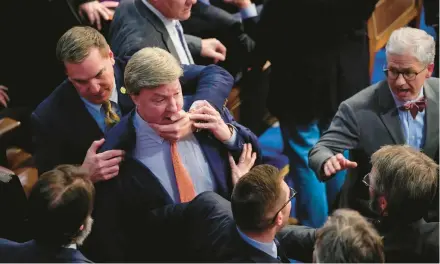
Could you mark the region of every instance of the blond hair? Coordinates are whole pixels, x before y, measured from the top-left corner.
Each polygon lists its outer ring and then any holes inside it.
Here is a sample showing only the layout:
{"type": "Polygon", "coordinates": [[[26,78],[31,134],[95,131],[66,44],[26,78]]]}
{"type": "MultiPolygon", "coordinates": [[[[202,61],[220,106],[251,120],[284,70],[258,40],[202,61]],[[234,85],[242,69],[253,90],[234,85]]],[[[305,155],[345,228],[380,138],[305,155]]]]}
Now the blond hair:
{"type": "Polygon", "coordinates": [[[162,49],[155,47],[148,47],[140,50],[131,57],[125,68],[124,80],[127,91],[131,94],[139,94],[141,89],[150,89],[155,88],[161,85],[168,84],[180,78],[183,74],[183,70],[177,60],[168,52],[162,49]]]}
{"type": "Polygon", "coordinates": [[[93,48],[97,48],[100,52],[103,57],[107,57],[110,49],[108,44],[104,36],[100,32],[93,28],[88,26],[77,26],[70,29],[62,35],[57,44],[56,50],[56,54],[59,61],[63,62],[74,63],[81,63],[90,53],[93,48]]]}

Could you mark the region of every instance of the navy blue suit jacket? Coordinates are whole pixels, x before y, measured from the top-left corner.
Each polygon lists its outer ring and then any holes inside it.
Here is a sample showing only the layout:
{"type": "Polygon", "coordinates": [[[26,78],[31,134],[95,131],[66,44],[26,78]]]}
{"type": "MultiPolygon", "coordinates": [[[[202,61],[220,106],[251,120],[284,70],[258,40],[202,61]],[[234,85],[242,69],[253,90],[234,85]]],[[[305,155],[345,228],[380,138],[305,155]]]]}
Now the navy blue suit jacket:
{"type": "MultiPolygon", "coordinates": [[[[112,149],[124,149],[127,155],[120,166],[119,175],[108,181],[96,183],[95,208],[93,213],[94,223],[93,229],[84,246],[85,255],[97,262],[116,261],[162,261],[163,255],[157,247],[157,238],[152,241],[147,240],[155,237],[154,233],[158,228],[149,221],[150,215],[150,210],[173,204],[173,201],[151,170],[130,155],[135,146],[136,135],[132,120],[135,110],[125,117],[105,135],[106,140],[100,151],[112,149]],[[144,228],[148,229],[144,232],[140,232],[144,228]]],[[[233,124],[237,131],[237,139],[233,147],[228,147],[216,139],[209,131],[202,131],[195,134],[215,178],[217,188],[216,192],[225,198],[229,200],[232,189],[230,167],[227,155],[228,151],[238,160],[245,143],[252,143],[253,150],[257,152],[259,160],[262,157],[257,138],[251,131],[234,121],[228,110],[224,108],[220,112],[224,121],[233,124]]]]}
{"type": "MultiPolygon", "coordinates": [[[[52,169],[56,166],[62,164],[82,164],[87,151],[93,141],[101,139],[104,135],[95,121],[88,111],[73,85],[69,80],[65,80],[55,91],[38,106],[31,116],[33,129],[36,163],[39,174],[52,169]]],[[[194,100],[206,100],[220,110],[230,92],[234,80],[227,71],[215,65],[204,66],[190,65],[184,65],[184,75],[181,79],[184,94],[194,94],[194,100]]],[[[123,75],[127,59],[123,60],[115,59],[114,72],[119,105],[123,116],[128,113],[135,107],[128,94],[122,94],[120,89],[123,84],[123,75]]]]}
{"type": "Polygon", "coordinates": [[[92,263],[90,260],[83,256],[83,254],[78,250],[64,247],[54,248],[44,246],[38,244],[33,240],[23,243],[19,243],[0,238],[0,262],[7,263],[28,263],[32,262],[41,263],[92,263]]]}

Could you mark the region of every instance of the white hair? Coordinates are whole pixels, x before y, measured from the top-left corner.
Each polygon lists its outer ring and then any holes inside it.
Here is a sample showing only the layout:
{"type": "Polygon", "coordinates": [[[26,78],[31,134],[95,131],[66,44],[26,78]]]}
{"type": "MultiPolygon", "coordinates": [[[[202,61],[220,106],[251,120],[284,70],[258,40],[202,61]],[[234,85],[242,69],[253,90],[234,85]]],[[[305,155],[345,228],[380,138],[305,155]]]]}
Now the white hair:
{"type": "Polygon", "coordinates": [[[425,66],[430,64],[434,62],[435,54],[435,43],[434,38],[424,31],[419,29],[407,27],[403,27],[394,31],[391,35],[386,46],[386,55],[409,55],[414,57],[421,63],[425,66]]]}

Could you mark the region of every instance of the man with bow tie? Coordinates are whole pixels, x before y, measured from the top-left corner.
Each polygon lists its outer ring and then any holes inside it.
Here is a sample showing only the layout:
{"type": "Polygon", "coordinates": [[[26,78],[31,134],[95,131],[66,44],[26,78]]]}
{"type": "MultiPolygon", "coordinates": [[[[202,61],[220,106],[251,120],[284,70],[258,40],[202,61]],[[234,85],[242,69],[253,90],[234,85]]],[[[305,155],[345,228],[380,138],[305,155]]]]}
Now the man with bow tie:
{"type": "MultiPolygon", "coordinates": [[[[328,130],[309,153],[309,162],[312,169],[317,173],[317,177],[322,181],[329,180],[338,171],[348,169],[348,175],[340,194],[339,207],[348,207],[358,210],[364,215],[370,217],[378,216],[369,208],[368,197],[368,188],[362,185],[362,177],[371,170],[370,156],[383,145],[396,144],[405,144],[424,152],[428,156],[435,159],[439,144],[439,79],[431,77],[434,68],[435,46],[434,39],[424,31],[413,28],[401,28],[392,33],[386,47],[387,66],[384,70],[387,79],[365,89],[340,104],[339,108],[328,130]],[[347,160],[341,153],[345,150],[350,150],[350,156],[347,160]]],[[[438,220],[438,203],[432,206],[435,211],[433,218],[427,220],[438,220]]]]}

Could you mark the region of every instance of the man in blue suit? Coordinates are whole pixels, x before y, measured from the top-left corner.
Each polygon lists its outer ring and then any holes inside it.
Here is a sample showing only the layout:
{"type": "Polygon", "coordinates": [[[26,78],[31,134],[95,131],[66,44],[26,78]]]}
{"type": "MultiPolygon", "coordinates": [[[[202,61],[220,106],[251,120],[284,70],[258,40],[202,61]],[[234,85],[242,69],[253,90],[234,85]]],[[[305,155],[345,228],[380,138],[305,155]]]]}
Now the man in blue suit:
{"type": "Polygon", "coordinates": [[[74,166],[70,165],[62,165],[54,169],[43,174],[32,190],[29,199],[29,222],[31,229],[31,235],[33,239],[24,243],[18,243],[4,239],[0,239],[0,261],[14,263],[32,262],[79,263],[91,263],[82,253],[77,250],[77,246],[81,244],[90,232],[92,224],[91,214],[93,206],[94,187],[91,181],[87,179],[85,172],[74,166]]]}
{"type": "MultiPolygon", "coordinates": [[[[126,61],[114,57],[104,37],[96,30],[90,27],[74,27],[66,32],[59,40],[57,46],[57,56],[64,65],[68,78],[46,99],[38,106],[32,115],[36,163],[40,174],[51,169],[60,164],[81,164],[90,171],[90,176],[93,182],[109,179],[117,175],[119,168],[118,164],[122,159],[123,153],[120,149],[98,154],[94,151],[103,144],[103,140],[93,142],[102,138],[105,132],[123,116],[133,110],[134,104],[123,88],[124,69],[126,61]]],[[[232,77],[223,69],[215,65],[203,66],[192,65],[184,67],[184,74],[180,79],[185,94],[195,94],[193,100],[206,100],[217,109],[221,109],[229,93],[233,83],[232,77]]],[[[189,133],[192,122],[185,113],[179,113],[174,117],[174,122],[157,128],[165,138],[177,138],[189,133]]]]}
{"type": "MultiPolygon", "coordinates": [[[[125,68],[125,87],[136,105],[135,109],[124,117],[116,126],[105,135],[105,142],[99,151],[103,152],[115,149],[122,149],[126,154],[124,160],[121,164],[118,176],[110,180],[96,183],[97,193],[94,214],[95,224],[94,229],[84,248],[87,256],[96,262],[115,261],[126,262],[164,261],[176,256],[175,261],[179,261],[178,254],[172,256],[161,250],[168,249],[169,237],[162,234],[164,230],[149,222],[151,210],[172,204],[191,201],[195,196],[205,191],[214,191],[229,200],[231,194],[233,181],[228,155],[240,164],[245,161],[239,157],[244,149],[248,152],[254,151],[253,160],[261,157],[256,136],[246,128],[235,122],[226,107],[219,112],[207,102],[202,102],[189,111],[189,118],[194,121],[195,131],[178,140],[165,140],[157,131],[157,126],[173,123],[173,116],[189,106],[184,104],[179,78],[183,72],[177,60],[168,52],[159,48],[144,48],[133,55],[125,68]],[[139,231],[147,227],[149,231],[147,237],[139,231]]],[[[180,236],[181,230],[172,235],[180,236]]]]}

